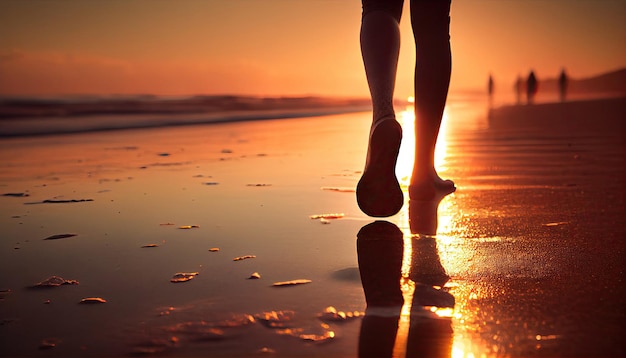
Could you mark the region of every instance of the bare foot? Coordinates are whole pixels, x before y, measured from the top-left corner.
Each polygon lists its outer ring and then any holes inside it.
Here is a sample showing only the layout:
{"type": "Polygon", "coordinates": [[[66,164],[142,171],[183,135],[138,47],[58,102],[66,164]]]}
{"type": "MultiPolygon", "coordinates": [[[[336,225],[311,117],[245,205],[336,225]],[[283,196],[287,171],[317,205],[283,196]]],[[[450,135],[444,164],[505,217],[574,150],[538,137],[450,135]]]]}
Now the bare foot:
{"type": "Polygon", "coordinates": [[[427,176],[423,179],[418,179],[412,178],[409,188],[409,197],[413,200],[432,200],[436,197],[442,197],[452,193],[452,192],[456,191],[456,186],[452,180],[444,180],[435,174],[433,175],[427,176]]]}
{"type": "Polygon", "coordinates": [[[395,173],[395,167],[402,137],[402,130],[400,124],[393,118],[378,121],[372,125],[365,168],[362,176],[357,186],[356,192],[358,205],[365,214],[375,217],[385,217],[394,215],[401,209],[404,201],[403,194],[395,173]]]}

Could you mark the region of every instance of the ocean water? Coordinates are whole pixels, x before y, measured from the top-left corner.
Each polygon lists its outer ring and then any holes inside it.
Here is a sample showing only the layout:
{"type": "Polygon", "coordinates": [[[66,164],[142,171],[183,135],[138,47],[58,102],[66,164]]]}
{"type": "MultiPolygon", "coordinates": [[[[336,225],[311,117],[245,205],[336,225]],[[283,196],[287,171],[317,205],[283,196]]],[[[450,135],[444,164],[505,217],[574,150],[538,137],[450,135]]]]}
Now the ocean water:
{"type": "Polygon", "coordinates": [[[363,111],[369,109],[369,100],[364,99],[307,97],[290,97],[270,98],[234,96],[159,97],[142,95],[138,96],[77,96],[42,98],[0,98],[0,137],[44,135],[102,131],[110,130],[204,124],[271,119],[297,118],[363,111]]]}
{"type": "MultiPolygon", "coordinates": [[[[162,97],[142,95],[135,96],[75,96],[30,98],[26,97],[4,98],[0,97],[0,138],[5,137],[35,136],[131,129],[221,123],[247,121],[311,117],[345,113],[366,112],[372,110],[369,98],[293,97],[264,98],[260,97],[230,96],[162,97]]],[[[489,104],[486,95],[479,91],[450,94],[447,109],[453,109],[474,107],[484,114],[489,104]]],[[[515,103],[513,97],[506,95],[495,98],[491,105],[515,103]]],[[[403,112],[412,105],[409,100],[397,100],[395,106],[398,113],[403,112]]]]}

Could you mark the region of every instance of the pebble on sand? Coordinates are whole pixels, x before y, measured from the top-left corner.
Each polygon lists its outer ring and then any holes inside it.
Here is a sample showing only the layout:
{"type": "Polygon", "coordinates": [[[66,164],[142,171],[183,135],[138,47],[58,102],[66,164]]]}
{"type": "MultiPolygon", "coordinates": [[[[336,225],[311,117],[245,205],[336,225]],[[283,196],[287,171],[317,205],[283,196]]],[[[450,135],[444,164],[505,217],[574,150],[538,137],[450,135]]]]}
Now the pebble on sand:
{"type": "Polygon", "coordinates": [[[210,248],[208,251],[212,252],[216,252],[220,251],[220,249],[216,247],[212,247],[214,248],[210,248]]]}
{"type": "Polygon", "coordinates": [[[140,247],[142,248],[152,248],[160,246],[158,244],[150,243],[152,244],[147,244],[140,247]]]}
{"type": "Polygon", "coordinates": [[[260,279],[261,277],[261,275],[257,272],[255,272],[251,274],[248,278],[249,279],[260,279]]]}
{"type": "Polygon", "coordinates": [[[179,229],[190,229],[199,228],[199,226],[197,225],[182,225],[184,226],[179,226],[179,229]]]}
{"type": "Polygon", "coordinates": [[[192,279],[196,276],[199,275],[199,272],[192,272],[188,273],[177,273],[172,277],[173,278],[169,281],[175,283],[184,282],[188,281],[192,279]]]}

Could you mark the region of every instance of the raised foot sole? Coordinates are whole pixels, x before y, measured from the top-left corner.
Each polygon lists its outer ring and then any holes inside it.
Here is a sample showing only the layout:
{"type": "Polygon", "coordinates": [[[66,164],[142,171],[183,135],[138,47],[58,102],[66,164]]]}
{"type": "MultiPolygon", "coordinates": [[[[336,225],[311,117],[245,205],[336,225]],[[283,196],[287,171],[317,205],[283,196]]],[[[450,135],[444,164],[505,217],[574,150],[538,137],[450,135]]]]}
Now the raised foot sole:
{"type": "Polygon", "coordinates": [[[395,167],[402,137],[402,132],[399,123],[393,119],[380,121],[371,130],[368,152],[368,156],[365,169],[356,189],[357,202],[361,210],[366,214],[373,217],[386,217],[394,215],[402,208],[404,197],[395,173],[395,167]]]}

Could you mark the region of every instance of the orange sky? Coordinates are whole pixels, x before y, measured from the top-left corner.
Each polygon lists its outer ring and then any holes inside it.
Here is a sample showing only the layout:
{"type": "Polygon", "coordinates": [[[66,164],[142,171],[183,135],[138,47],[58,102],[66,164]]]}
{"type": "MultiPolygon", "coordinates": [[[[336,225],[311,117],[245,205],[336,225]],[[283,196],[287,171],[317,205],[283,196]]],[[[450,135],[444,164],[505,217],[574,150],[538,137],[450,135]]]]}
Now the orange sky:
{"type": "MultiPolygon", "coordinates": [[[[359,50],[360,0],[222,0],[191,1],[133,0],[82,1],[66,0],[44,1],[0,0],[0,95],[114,94],[147,93],[166,95],[209,94],[223,93],[258,95],[330,95],[367,96],[368,92],[359,50]]],[[[484,87],[488,73],[493,72],[497,84],[508,89],[518,74],[526,75],[532,67],[540,77],[556,76],[563,65],[573,77],[585,77],[626,66],[626,0],[453,0],[451,32],[453,55],[452,90],[484,87]]],[[[396,97],[404,98],[412,94],[414,50],[410,28],[407,0],[402,23],[402,45],[397,84],[396,97]]]]}

